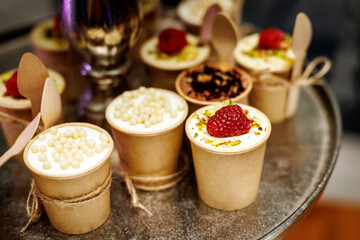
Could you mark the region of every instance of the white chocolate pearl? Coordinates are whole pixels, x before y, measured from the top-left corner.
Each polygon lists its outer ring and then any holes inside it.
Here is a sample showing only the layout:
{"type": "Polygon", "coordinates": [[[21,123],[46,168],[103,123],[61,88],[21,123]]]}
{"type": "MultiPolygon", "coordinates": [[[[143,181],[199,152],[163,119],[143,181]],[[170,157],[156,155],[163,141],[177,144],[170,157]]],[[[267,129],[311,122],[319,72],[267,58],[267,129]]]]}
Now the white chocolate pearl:
{"type": "Polygon", "coordinates": [[[65,133],[65,137],[68,138],[72,137],[73,135],[73,131],[69,130],[68,129],[65,133]]]}
{"type": "Polygon", "coordinates": [[[80,167],[80,162],[79,161],[74,159],[71,164],[72,168],[77,169],[80,167]]]}
{"type": "Polygon", "coordinates": [[[57,128],[56,127],[52,127],[50,128],[50,132],[52,135],[56,135],[57,133],[57,128]]]}
{"type": "Polygon", "coordinates": [[[116,104],[115,106],[115,110],[120,110],[121,106],[121,104],[116,104]]]}
{"type": "Polygon", "coordinates": [[[65,153],[65,157],[68,158],[74,157],[72,156],[74,155],[70,152],[66,152],[68,153],[65,153]]]}
{"type": "Polygon", "coordinates": [[[72,144],[72,149],[79,149],[79,144],[75,143],[72,144]]]}
{"type": "Polygon", "coordinates": [[[64,148],[69,150],[73,147],[72,146],[70,143],[66,142],[63,146],[64,146],[64,148]]]}
{"type": "Polygon", "coordinates": [[[125,121],[129,121],[130,119],[130,115],[126,113],[125,113],[121,116],[121,120],[125,121]]]}
{"type": "Polygon", "coordinates": [[[65,144],[67,139],[65,138],[67,137],[61,137],[59,140],[60,143],[64,145],[65,144]]]}
{"type": "Polygon", "coordinates": [[[60,161],[59,164],[60,162],[60,167],[63,171],[64,170],[68,169],[69,165],[68,165],[67,161],[60,161]]]}
{"type": "Polygon", "coordinates": [[[59,162],[60,158],[60,154],[55,154],[57,155],[53,156],[53,158],[55,162],[59,162]]]}
{"type": "Polygon", "coordinates": [[[183,104],[179,104],[177,108],[179,112],[180,111],[183,111],[185,107],[184,106],[183,104]]]}
{"type": "Polygon", "coordinates": [[[158,109],[156,112],[156,113],[158,116],[162,116],[164,112],[162,109],[158,109]]]}
{"type": "Polygon", "coordinates": [[[44,134],[40,134],[38,138],[40,141],[46,140],[45,139],[45,135],[44,134]]]}
{"type": "Polygon", "coordinates": [[[82,149],[85,145],[86,147],[86,142],[84,141],[80,141],[78,147],[79,145],[79,149],[82,149]]]}
{"type": "Polygon", "coordinates": [[[87,146],[90,148],[94,148],[96,143],[95,141],[91,139],[92,140],[88,140],[87,142],[87,146]]]}
{"type": "Polygon", "coordinates": [[[65,135],[64,133],[61,133],[57,136],[59,136],[59,139],[66,136],[65,135]]]}
{"type": "Polygon", "coordinates": [[[146,92],[146,88],[144,86],[141,86],[140,88],[139,86],[139,90],[140,94],[144,94],[146,92]]]}
{"type": "Polygon", "coordinates": [[[78,132],[76,130],[73,134],[73,139],[78,139],[80,136],[78,132]]]}
{"type": "Polygon", "coordinates": [[[69,138],[65,141],[71,145],[74,143],[74,139],[73,138],[69,138]]]}
{"type": "Polygon", "coordinates": [[[153,88],[149,88],[148,92],[152,95],[155,94],[155,89],[153,88]]]}
{"type": "Polygon", "coordinates": [[[40,148],[40,152],[43,153],[47,151],[47,149],[45,145],[41,145],[40,148]]]}
{"type": "Polygon", "coordinates": [[[31,146],[31,151],[32,153],[36,153],[40,150],[39,149],[36,145],[32,145],[34,146],[31,146]]]}
{"type": "Polygon", "coordinates": [[[59,153],[55,150],[57,149],[53,149],[51,153],[51,154],[53,157],[57,154],[59,153]]]}
{"type": "Polygon", "coordinates": [[[62,154],[60,155],[59,153],[59,162],[66,162],[67,161],[64,155],[62,154]]]}
{"type": "Polygon", "coordinates": [[[138,90],[133,90],[132,92],[132,96],[133,98],[137,98],[139,94],[138,90]]]}
{"type": "Polygon", "coordinates": [[[103,147],[100,145],[96,145],[95,148],[95,152],[97,153],[101,153],[103,151],[103,147]]]}
{"type": "Polygon", "coordinates": [[[82,129],[82,130],[79,131],[80,138],[81,137],[86,137],[87,135],[86,131],[82,129]]]}
{"type": "Polygon", "coordinates": [[[83,129],[81,126],[77,126],[75,129],[75,131],[79,132],[79,131],[83,129]]]}
{"type": "Polygon", "coordinates": [[[99,137],[100,140],[103,141],[109,141],[109,137],[104,133],[101,133],[99,137]]]}
{"type": "Polygon", "coordinates": [[[80,141],[82,141],[86,143],[87,139],[86,137],[80,137],[80,141]]]}
{"type": "Polygon", "coordinates": [[[67,156],[66,160],[69,166],[71,165],[74,160],[74,157],[72,156],[68,157],[67,156]]]}
{"type": "Polygon", "coordinates": [[[114,114],[114,118],[117,119],[121,118],[121,112],[119,111],[115,111],[114,114]]]}
{"type": "Polygon", "coordinates": [[[102,141],[101,144],[102,148],[104,149],[108,147],[109,145],[109,143],[104,141],[102,141]]]}
{"type": "Polygon", "coordinates": [[[42,152],[39,156],[39,161],[46,161],[47,159],[47,155],[43,153],[42,152]]]}
{"type": "Polygon", "coordinates": [[[150,128],[151,126],[151,125],[150,121],[146,120],[148,121],[145,121],[144,126],[146,128],[150,128]]]}
{"type": "Polygon", "coordinates": [[[72,148],[70,151],[73,155],[79,152],[79,149],[77,148],[72,148]]]}
{"type": "Polygon", "coordinates": [[[157,118],[157,122],[160,123],[164,122],[163,121],[163,116],[158,116],[157,118]]]}
{"type": "Polygon", "coordinates": [[[176,110],[172,110],[170,113],[170,117],[172,118],[176,118],[177,116],[177,111],[176,110]]]}
{"type": "Polygon", "coordinates": [[[55,148],[60,154],[62,152],[64,148],[63,145],[59,144],[57,144],[56,146],[55,144],[55,148]]]}
{"type": "Polygon", "coordinates": [[[156,116],[151,116],[150,121],[151,125],[155,125],[157,123],[157,119],[156,116]]]}
{"type": "Polygon", "coordinates": [[[62,152],[64,155],[69,152],[69,149],[64,148],[62,152]]]}
{"type": "Polygon", "coordinates": [[[124,98],[131,98],[132,96],[132,95],[129,91],[125,91],[123,94],[124,98]]]}
{"type": "Polygon", "coordinates": [[[131,123],[129,124],[133,126],[137,124],[137,119],[135,118],[131,118],[129,123],[131,123]]]}
{"type": "Polygon", "coordinates": [[[80,162],[84,161],[83,160],[83,155],[82,155],[79,153],[78,153],[74,155],[74,159],[80,162]]]}
{"type": "Polygon", "coordinates": [[[48,146],[50,147],[54,147],[55,145],[55,141],[52,139],[51,138],[48,142],[48,146]]]}
{"type": "Polygon", "coordinates": [[[91,157],[94,156],[95,153],[93,149],[88,149],[85,154],[86,154],[87,157],[91,157]]]}
{"type": "Polygon", "coordinates": [[[141,116],[142,121],[145,122],[149,120],[149,116],[145,114],[141,116]]]}
{"type": "Polygon", "coordinates": [[[51,168],[51,163],[48,161],[44,161],[42,164],[43,169],[45,169],[46,170],[51,168]]]}
{"type": "Polygon", "coordinates": [[[165,111],[166,113],[170,113],[171,111],[171,107],[168,105],[165,106],[165,111]]]}

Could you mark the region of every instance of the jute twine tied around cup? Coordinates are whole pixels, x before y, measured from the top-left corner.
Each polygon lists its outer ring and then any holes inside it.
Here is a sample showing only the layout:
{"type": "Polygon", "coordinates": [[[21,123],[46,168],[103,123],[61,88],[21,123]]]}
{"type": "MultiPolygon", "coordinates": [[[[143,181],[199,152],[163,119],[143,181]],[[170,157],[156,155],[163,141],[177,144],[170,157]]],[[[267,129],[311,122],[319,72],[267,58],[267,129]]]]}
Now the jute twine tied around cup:
{"type": "Polygon", "coordinates": [[[141,176],[133,176],[124,170],[125,168],[120,165],[118,169],[114,170],[114,173],[122,177],[126,184],[129,193],[131,197],[131,203],[134,207],[142,209],[146,212],[151,216],[153,215],[146,207],[139,202],[139,198],[136,192],[136,188],[147,191],[156,191],[166,189],[171,187],[175,185],[182,180],[185,176],[189,169],[189,165],[190,165],[188,156],[182,152],[180,154],[181,165],[180,169],[176,172],[168,175],[162,176],[145,177],[141,176]],[[148,183],[165,182],[164,184],[160,184],[155,186],[149,186],[145,184],[133,183],[133,181],[148,183]]]}
{"type": "Polygon", "coordinates": [[[257,83],[261,84],[262,87],[269,89],[276,87],[284,87],[288,88],[292,86],[297,86],[301,87],[303,86],[318,85],[322,85],[323,83],[321,79],[331,68],[331,62],[328,58],[324,57],[317,57],[309,63],[300,77],[293,82],[291,82],[287,79],[279,76],[274,75],[267,70],[252,72],[252,74],[256,76],[254,80],[257,83]],[[322,64],[323,65],[320,70],[316,73],[312,75],[317,66],[322,64]]]}
{"type": "Polygon", "coordinates": [[[57,199],[51,198],[47,196],[40,192],[35,183],[32,179],[31,188],[27,200],[27,204],[26,208],[29,218],[29,219],[25,227],[22,228],[20,232],[24,232],[27,230],[31,223],[35,223],[39,221],[41,215],[42,207],[42,203],[44,202],[52,204],[56,204],[61,207],[65,208],[69,206],[80,205],[93,201],[102,197],[106,192],[110,190],[112,172],[110,170],[109,175],[103,184],[91,192],[87,194],[75,198],[69,199],[57,199]],[[30,202],[32,198],[31,207],[30,209],[30,202]]]}

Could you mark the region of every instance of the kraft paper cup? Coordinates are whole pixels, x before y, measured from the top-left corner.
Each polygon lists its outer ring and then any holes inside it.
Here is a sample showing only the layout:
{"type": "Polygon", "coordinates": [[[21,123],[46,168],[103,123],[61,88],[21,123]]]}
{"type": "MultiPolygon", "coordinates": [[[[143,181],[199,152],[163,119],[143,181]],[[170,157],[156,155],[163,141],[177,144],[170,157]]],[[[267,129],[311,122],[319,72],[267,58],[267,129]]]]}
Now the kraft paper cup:
{"type": "MultiPolygon", "coordinates": [[[[177,93],[180,95],[188,102],[189,106],[189,111],[190,113],[204,106],[206,106],[212,104],[220,104],[221,106],[221,101],[201,101],[194,98],[190,97],[184,92],[182,87],[181,86],[184,82],[185,78],[184,80],[185,75],[189,72],[195,71],[204,68],[204,64],[181,72],[176,79],[175,85],[177,93]]],[[[234,98],[230,98],[235,103],[249,104],[249,95],[251,92],[253,88],[253,81],[251,76],[245,71],[239,68],[234,68],[236,71],[240,72],[242,76],[244,76],[242,84],[244,85],[245,89],[243,92],[234,98]]],[[[212,64],[208,64],[209,66],[218,67],[220,66],[218,65],[212,64]]],[[[226,66],[227,69],[233,68],[232,66],[226,66]]],[[[221,66],[224,67],[224,65],[221,66]]]]}
{"type": "MultiPolygon", "coordinates": [[[[31,105],[30,100],[26,99],[16,99],[9,96],[5,97],[0,97],[0,111],[1,111],[12,116],[29,122],[33,119],[31,111],[31,105]]],[[[5,136],[8,146],[12,146],[15,142],[17,138],[20,134],[26,127],[24,124],[16,122],[3,120],[1,123],[2,130],[5,136]]],[[[54,79],[59,89],[60,94],[62,94],[65,88],[65,80],[63,76],[59,73],[53,70],[48,69],[50,77],[54,79]]],[[[0,83],[0,92],[1,96],[3,96],[6,91],[5,83],[0,83]]],[[[14,69],[7,72],[11,73],[15,71],[14,69]]]]}
{"type": "MultiPolygon", "coordinates": [[[[211,207],[222,210],[235,210],[243,208],[251,204],[256,199],[258,192],[267,140],[271,132],[271,128],[270,121],[263,115],[268,127],[266,135],[258,142],[246,148],[238,150],[224,149],[209,146],[205,146],[196,141],[189,131],[189,123],[195,112],[186,120],[186,133],[191,142],[192,153],[196,177],[199,196],[202,201],[211,207]]],[[[196,112],[203,111],[209,107],[203,107],[196,112]]],[[[239,104],[241,107],[245,106],[250,109],[251,107],[239,104]]]]}
{"type": "Polygon", "coordinates": [[[73,49],[65,38],[60,41],[60,44],[58,41],[49,39],[45,40],[43,36],[46,29],[52,30],[54,26],[53,20],[47,20],[40,23],[33,28],[30,34],[30,42],[34,51],[37,56],[44,64],[48,68],[53,69],[57,71],[64,76],[66,81],[67,87],[64,93],[64,99],[67,101],[77,101],[78,97],[82,93],[86,86],[86,79],[82,76],[80,72],[81,66],[83,60],[77,52],[73,49]]]}
{"type": "MultiPolygon", "coordinates": [[[[37,170],[30,165],[27,158],[27,154],[30,149],[31,144],[38,138],[36,137],[28,143],[24,151],[24,162],[31,172],[37,187],[42,194],[50,198],[60,200],[68,200],[89,194],[105,183],[111,173],[110,170],[110,158],[114,145],[111,136],[103,129],[94,125],[85,123],[66,123],[57,126],[82,126],[95,129],[108,135],[109,140],[110,138],[108,153],[98,164],[84,172],[77,174],[58,176],[53,176],[37,170]]],[[[110,213],[110,190],[105,190],[104,194],[84,202],[80,205],[68,205],[65,207],[55,203],[43,201],[43,204],[50,222],[54,228],[61,232],[72,234],[80,234],[92,231],[102,225],[107,219],[110,213]]],[[[50,131],[50,129],[43,131],[43,133],[50,131]]]]}
{"type": "Polygon", "coordinates": [[[257,108],[263,112],[269,119],[272,124],[277,124],[283,122],[286,118],[286,107],[289,88],[284,86],[271,86],[267,87],[260,84],[254,84],[253,90],[250,95],[250,101],[251,105],[257,108]]]}
{"type": "MultiPolygon", "coordinates": [[[[118,151],[122,167],[128,172],[130,176],[147,178],[146,177],[154,178],[166,176],[174,173],[178,170],[179,155],[183,140],[184,122],[187,116],[188,111],[187,102],[178,96],[185,108],[183,116],[176,124],[162,130],[147,132],[133,132],[118,126],[110,117],[110,108],[114,107],[111,103],[106,110],[106,118],[111,127],[112,132],[116,147],[118,151]]],[[[142,181],[135,178],[133,181],[135,188],[138,185],[152,187],[162,186],[172,180],[156,180],[142,181]]],[[[175,93],[162,89],[161,90],[175,95],[175,93]]],[[[115,103],[120,96],[113,100],[115,103]]]]}

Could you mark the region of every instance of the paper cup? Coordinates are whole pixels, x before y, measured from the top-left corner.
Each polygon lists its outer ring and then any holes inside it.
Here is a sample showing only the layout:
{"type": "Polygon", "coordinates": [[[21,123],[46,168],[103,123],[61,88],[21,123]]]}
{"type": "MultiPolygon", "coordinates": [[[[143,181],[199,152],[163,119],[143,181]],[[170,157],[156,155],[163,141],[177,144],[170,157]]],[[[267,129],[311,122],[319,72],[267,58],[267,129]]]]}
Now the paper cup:
{"type": "Polygon", "coordinates": [[[137,185],[143,185],[155,187],[163,185],[172,180],[161,180],[161,176],[166,176],[175,173],[178,168],[178,159],[183,138],[184,121],[187,116],[188,110],[187,104],[181,97],[170,91],[157,89],[159,91],[166,92],[175,96],[185,107],[183,115],[177,122],[168,127],[157,130],[144,132],[134,132],[119,126],[111,116],[111,109],[121,96],[117,97],[107,108],[106,113],[106,118],[111,127],[112,132],[119,155],[122,166],[131,176],[160,178],[159,180],[149,181],[134,180],[135,188],[137,185]]]}
{"type": "MultiPolygon", "coordinates": [[[[263,114],[268,127],[266,134],[261,140],[245,148],[237,149],[227,149],[210,146],[205,146],[197,141],[190,133],[189,128],[189,123],[195,113],[193,113],[186,122],[186,133],[191,142],[192,153],[196,177],[199,196],[202,201],[211,207],[222,210],[235,210],[243,208],[251,204],[256,199],[258,192],[267,140],[270,135],[271,127],[269,120],[263,114]]],[[[197,112],[204,110],[209,107],[205,107],[198,110],[197,112]]]]}
{"type": "MultiPolygon", "coordinates": [[[[29,164],[28,159],[28,151],[30,151],[30,147],[37,137],[36,137],[28,143],[24,151],[24,162],[31,172],[38,189],[42,194],[49,198],[59,200],[68,200],[89,194],[104,184],[110,175],[110,155],[113,149],[114,145],[110,135],[104,130],[94,125],[85,123],[66,123],[57,126],[82,126],[94,129],[103,133],[107,134],[110,140],[109,144],[109,148],[104,158],[91,168],[77,174],[72,174],[57,176],[47,174],[43,171],[39,171],[29,164]]],[[[110,190],[106,190],[104,193],[84,201],[79,204],[71,204],[63,205],[56,202],[51,202],[44,201],[43,203],[50,222],[54,228],[62,232],[70,234],[82,234],[93,230],[104,224],[110,213],[110,190]]],[[[50,129],[43,131],[43,133],[50,131],[50,129]]],[[[103,186],[106,189],[108,186],[103,186]]]]}
{"type": "Polygon", "coordinates": [[[30,34],[30,41],[36,55],[44,64],[48,68],[53,69],[57,71],[65,77],[67,87],[64,93],[64,99],[67,101],[77,101],[80,94],[82,93],[86,86],[86,79],[81,75],[80,70],[83,59],[81,57],[70,45],[64,38],[60,44],[51,38],[47,39],[44,36],[46,30],[52,30],[54,25],[53,20],[46,20],[35,26],[32,30],[30,34]]]}
{"type": "MultiPolygon", "coordinates": [[[[201,101],[194,98],[188,96],[184,91],[182,86],[184,83],[184,78],[187,73],[193,71],[194,71],[205,68],[203,64],[202,66],[198,66],[181,72],[176,79],[175,85],[177,93],[180,95],[188,102],[189,106],[189,113],[193,112],[201,107],[206,106],[210,104],[221,104],[221,101],[201,101]]],[[[242,83],[245,89],[244,91],[234,98],[230,99],[235,103],[249,104],[249,95],[252,90],[253,86],[253,82],[252,78],[248,73],[243,70],[239,68],[233,68],[237,71],[240,72],[243,77],[242,79],[242,83]]],[[[212,64],[208,64],[209,66],[218,67],[218,65],[212,64]]],[[[227,67],[230,68],[230,66],[227,67]]]]}

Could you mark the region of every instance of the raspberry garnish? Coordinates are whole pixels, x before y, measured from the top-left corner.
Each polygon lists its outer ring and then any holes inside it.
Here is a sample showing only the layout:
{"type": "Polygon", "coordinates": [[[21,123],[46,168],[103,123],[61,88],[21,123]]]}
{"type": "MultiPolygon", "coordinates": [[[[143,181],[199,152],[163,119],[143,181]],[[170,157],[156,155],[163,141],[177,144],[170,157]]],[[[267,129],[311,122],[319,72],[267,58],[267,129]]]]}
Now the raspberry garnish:
{"type": "Polygon", "coordinates": [[[159,47],[161,51],[165,53],[170,55],[178,52],[182,50],[188,43],[186,39],[186,35],[184,32],[177,29],[171,28],[167,28],[160,33],[159,38],[159,47]]]}
{"type": "Polygon", "coordinates": [[[285,37],[285,34],[280,30],[276,28],[267,28],[260,33],[259,43],[259,47],[265,49],[272,49],[281,48],[281,44],[285,37]]]}
{"type": "Polygon", "coordinates": [[[6,93],[9,95],[13,96],[15,98],[21,98],[23,97],[20,93],[18,89],[17,80],[18,71],[15,71],[12,76],[11,76],[9,80],[7,80],[5,84],[7,91],[6,93]]]}
{"type": "Polygon", "coordinates": [[[238,136],[250,132],[250,125],[253,120],[249,120],[246,116],[242,108],[238,105],[229,105],[224,107],[223,107],[216,112],[209,120],[206,126],[207,131],[211,136],[218,137],[225,137],[238,136]]]}

